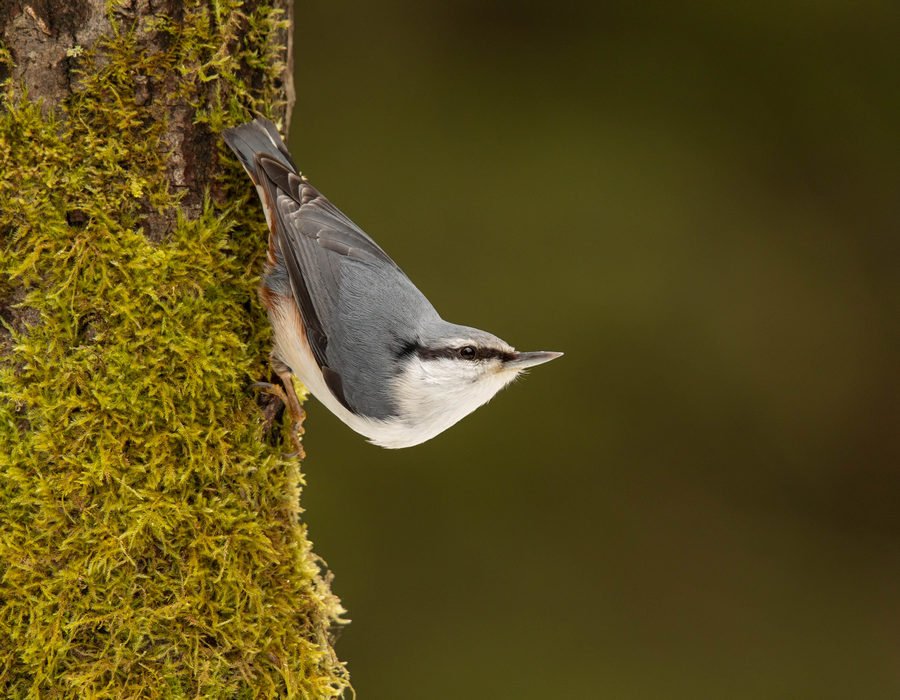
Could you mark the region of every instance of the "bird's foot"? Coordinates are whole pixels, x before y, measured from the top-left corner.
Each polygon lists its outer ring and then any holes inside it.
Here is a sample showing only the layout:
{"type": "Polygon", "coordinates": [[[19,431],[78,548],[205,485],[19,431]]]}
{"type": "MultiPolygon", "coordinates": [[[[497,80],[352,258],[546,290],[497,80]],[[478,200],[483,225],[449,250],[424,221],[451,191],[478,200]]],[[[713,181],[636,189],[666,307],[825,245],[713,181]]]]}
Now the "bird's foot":
{"type": "Polygon", "coordinates": [[[304,432],[303,423],[305,419],[305,413],[296,394],[290,373],[279,373],[278,373],[284,387],[268,382],[255,382],[250,387],[263,394],[273,397],[274,400],[266,403],[263,408],[264,420],[268,430],[275,422],[282,409],[287,408],[291,421],[291,426],[289,430],[289,436],[295,451],[284,456],[288,458],[305,458],[305,452],[300,439],[304,432]]]}

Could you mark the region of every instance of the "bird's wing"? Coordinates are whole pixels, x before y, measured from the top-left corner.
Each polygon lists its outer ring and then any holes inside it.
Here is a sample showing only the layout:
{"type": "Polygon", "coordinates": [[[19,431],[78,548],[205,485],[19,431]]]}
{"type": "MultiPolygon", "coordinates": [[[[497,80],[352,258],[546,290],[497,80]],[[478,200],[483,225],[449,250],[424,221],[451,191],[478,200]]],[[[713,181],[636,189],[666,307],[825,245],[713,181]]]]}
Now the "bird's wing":
{"type": "MultiPolygon", "coordinates": [[[[380,348],[361,346],[385,340],[377,337],[382,330],[375,322],[366,333],[360,333],[358,326],[369,319],[361,319],[357,322],[346,317],[359,311],[348,307],[358,306],[360,281],[365,281],[370,293],[379,296],[379,288],[390,289],[390,283],[418,292],[387,254],[366,234],[303,178],[273,158],[257,156],[257,169],[274,209],[273,226],[279,251],[287,271],[294,296],[300,309],[311,349],[329,387],[335,395],[349,410],[370,415],[388,415],[387,398],[376,393],[388,390],[386,377],[371,376],[379,371],[371,355],[380,348]],[[366,366],[371,363],[372,370],[366,373],[366,366]]],[[[374,314],[384,313],[385,303],[374,314]]]]}

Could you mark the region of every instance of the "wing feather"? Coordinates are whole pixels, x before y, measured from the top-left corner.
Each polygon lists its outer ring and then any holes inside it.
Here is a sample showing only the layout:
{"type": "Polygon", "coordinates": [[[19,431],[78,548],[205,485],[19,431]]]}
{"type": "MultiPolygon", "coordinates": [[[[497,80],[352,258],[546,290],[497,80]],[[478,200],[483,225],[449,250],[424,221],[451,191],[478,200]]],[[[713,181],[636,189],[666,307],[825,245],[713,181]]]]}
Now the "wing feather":
{"type": "MultiPolygon", "coordinates": [[[[342,339],[348,340],[355,329],[347,327],[351,322],[342,316],[341,295],[350,285],[345,275],[350,265],[358,272],[353,281],[358,282],[361,276],[373,280],[375,285],[387,274],[396,283],[398,279],[416,295],[420,294],[388,255],[366,234],[301,176],[276,159],[260,154],[257,158],[257,171],[273,206],[273,227],[276,246],[286,268],[293,293],[301,312],[310,347],[328,385],[334,394],[348,410],[374,415],[385,415],[389,412],[387,399],[374,396],[375,387],[366,386],[365,392],[354,395],[347,391],[347,372],[356,372],[358,368],[347,365],[349,347],[333,347],[333,335],[338,328],[345,330],[342,339]],[[362,274],[359,265],[367,269],[362,274]]],[[[385,378],[378,377],[379,382],[384,383],[385,378]]]]}

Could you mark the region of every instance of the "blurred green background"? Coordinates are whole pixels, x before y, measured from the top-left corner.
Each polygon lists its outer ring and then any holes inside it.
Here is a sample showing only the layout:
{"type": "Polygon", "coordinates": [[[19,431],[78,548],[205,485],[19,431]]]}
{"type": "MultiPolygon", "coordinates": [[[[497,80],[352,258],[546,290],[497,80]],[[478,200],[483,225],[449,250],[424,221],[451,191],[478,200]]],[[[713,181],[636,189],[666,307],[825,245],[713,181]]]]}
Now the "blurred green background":
{"type": "Polygon", "coordinates": [[[471,0],[435,4],[397,0],[345,3],[305,0],[296,6],[296,107],[291,137],[295,157],[313,182],[383,245],[449,320],[487,328],[522,349],[564,350],[567,357],[534,371],[449,432],[420,447],[390,452],[370,446],[313,401],[309,407],[304,505],[314,544],[336,573],[335,586],[354,620],[337,644],[362,699],[601,698],[900,698],[900,477],[897,340],[900,209],[900,10],[893,2],[589,2],[557,4],[471,0]]]}

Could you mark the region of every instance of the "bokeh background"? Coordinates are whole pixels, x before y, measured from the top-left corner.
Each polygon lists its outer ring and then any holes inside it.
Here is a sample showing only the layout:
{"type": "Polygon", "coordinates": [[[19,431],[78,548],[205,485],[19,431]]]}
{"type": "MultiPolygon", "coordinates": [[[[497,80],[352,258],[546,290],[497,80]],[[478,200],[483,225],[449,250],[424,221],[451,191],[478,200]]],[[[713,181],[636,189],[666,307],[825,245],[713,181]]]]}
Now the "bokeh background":
{"type": "Polygon", "coordinates": [[[290,141],[296,158],[314,183],[383,245],[449,320],[487,328],[523,349],[564,350],[565,358],[540,368],[450,431],[419,448],[390,452],[370,446],[313,402],[308,408],[305,506],[314,545],[336,573],[335,585],[353,619],[337,644],[362,699],[601,698],[900,698],[900,451],[898,447],[898,234],[900,230],[900,12],[893,2],[831,0],[541,3],[492,0],[345,2],[304,0],[296,4],[296,107],[290,141]]]}

